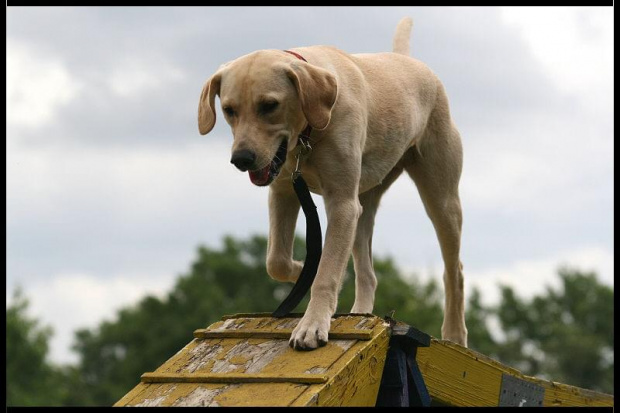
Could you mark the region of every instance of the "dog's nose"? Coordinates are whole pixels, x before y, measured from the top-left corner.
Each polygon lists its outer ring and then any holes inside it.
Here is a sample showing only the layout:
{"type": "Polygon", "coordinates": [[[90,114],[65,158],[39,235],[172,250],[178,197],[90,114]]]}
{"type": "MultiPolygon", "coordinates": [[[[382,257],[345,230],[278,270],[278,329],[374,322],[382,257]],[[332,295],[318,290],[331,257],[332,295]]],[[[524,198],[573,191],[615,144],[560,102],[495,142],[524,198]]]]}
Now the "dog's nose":
{"type": "Polygon", "coordinates": [[[243,171],[247,171],[253,165],[256,158],[255,153],[249,150],[243,149],[244,150],[239,150],[233,153],[231,160],[231,163],[235,165],[239,170],[243,171]]]}

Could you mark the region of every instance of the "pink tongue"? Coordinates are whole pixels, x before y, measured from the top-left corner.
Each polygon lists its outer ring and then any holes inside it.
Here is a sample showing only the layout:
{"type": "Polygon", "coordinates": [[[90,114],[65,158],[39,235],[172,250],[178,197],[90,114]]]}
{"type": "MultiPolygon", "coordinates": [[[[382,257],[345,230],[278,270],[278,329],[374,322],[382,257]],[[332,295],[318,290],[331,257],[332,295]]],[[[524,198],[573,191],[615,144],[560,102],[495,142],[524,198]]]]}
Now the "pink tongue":
{"type": "Polygon", "coordinates": [[[268,164],[267,166],[259,170],[251,171],[249,171],[250,180],[256,185],[263,185],[267,182],[269,178],[269,173],[270,167],[268,164]]]}

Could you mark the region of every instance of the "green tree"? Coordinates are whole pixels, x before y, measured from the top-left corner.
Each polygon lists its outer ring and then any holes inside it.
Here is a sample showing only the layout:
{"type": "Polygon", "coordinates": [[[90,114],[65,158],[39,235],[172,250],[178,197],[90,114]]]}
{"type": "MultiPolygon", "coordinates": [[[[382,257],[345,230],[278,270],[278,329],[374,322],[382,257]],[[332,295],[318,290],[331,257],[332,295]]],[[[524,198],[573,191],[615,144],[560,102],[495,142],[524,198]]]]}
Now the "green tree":
{"type": "Polygon", "coordinates": [[[66,390],[63,386],[62,376],[61,372],[51,366],[47,359],[49,341],[53,330],[49,327],[41,327],[36,319],[30,318],[27,314],[29,303],[20,288],[13,293],[12,302],[6,310],[6,365],[7,369],[6,392],[8,406],[31,406],[54,405],[60,404],[66,390]]]}
{"type": "MultiPolygon", "coordinates": [[[[66,404],[83,405],[88,404],[111,405],[137,384],[142,373],[154,370],[190,341],[194,330],[205,327],[220,319],[223,315],[241,312],[272,312],[292,288],[292,284],[283,284],[270,279],[267,275],[265,264],[267,241],[266,237],[254,236],[244,242],[227,236],[220,251],[202,246],[198,248],[196,260],[192,263],[189,272],[180,276],[171,292],[162,299],[150,296],[144,298],[137,305],[119,310],[115,321],[104,321],[95,329],[85,329],[77,332],[75,349],[81,356],[74,380],[83,386],[82,391],[66,404]]],[[[396,317],[435,334],[439,332],[442,316],[441,296],[435,282],[423,285],[414,280],[406,281],[390,259],[375,259],[375,269],[380,280],[375,312],[381,316],[396,309],[396,317]]],[[[353,271],[350,263],[340,300],[339,312],[348,312],[353,305],[354,291],[353,271]]],[[[295,259],[304,259],[305,243],[297,237],[294,255],[295,259]]],[[[295,310],[301,312],[305,309],[309,296],[295,310]]]]}
{"type": "MultiPolygon", "coordinates": [[[[373,265],[378,282],[373,313],[380,316],[384,316],[394,311],[394,318],[411,325],[434,336],[440,336],[440,330],[443,317],[443,294],[436,281],[432,279],[426,284],[422,283],[415,274],[405,276],[391,258],[373,257],[373,265]]],[[[339,312],[348,313],[353,305],[355,297],[355,280],[352,259],[349,263],[339,298],[339,312]]]]}
{"type": "Polygon", "coordinates": [[[498,358],[498,344],[491,333],[492,328],[489,320],[494,317],[494,312],[493,308],[486,306],[482,303],[482,297],[480,291],[476,288],[474,288],[466,304],[466,324],[468,331],[468,348],[472,349],[488,356],[498,358]]]}
{"type": "Polygon", "coordinates": [[[501,286],[502,300],[496,311],[506,338],[497,347],[498,358],[503,362],[520,369],[527,374],[586,388],[613,394],[614,339],[613,288],[599,283],[595,273],[584,273],[563,267],[559,272],[561,283],[559,290],[548,287],[545,293],[534,297],[530,300],[519,298],[510,287],[501,286]]]}
{"type": "MultiPolygon", "coordinates": [[[[80,355],[80,365],[66,369],[65,376],[73,391],[63,402],[68,405],[112,405],[137,384],[142,373],[154,370],[190,341],[194,330],[208,326],[226,314],[242,312],[272,312],[292,288],[292,284],[283,284],[268,278],[265,266],[267,239],[261,236],[254,236],[244,241],[226,237],[220,250],[201,246],[187,273],[180,275],[171,291],[163,298],[148,296],[135,305],[121,309],[114,320],[102,322],[96,328],[77,331],[75,349],[80,355]]],[[[552,290],[529,301],[520,299],[510,288],[502,287],[502,302],[496,307],[484,306],[479,291],[474,290],[466,304],[470,347],[530,374],[609,393],[613,391],[613,290],[598,283],[594,274],[582,274],[565,270],[560,272],[564,288],[558,291],[552,290]],[[489,320],[497,319],[497,334],[490,334],[491,328],[489,320]],[[576,354],[583,359],[572,362],[576,354]]],[[[443,290],[435,279],[422,283],[414,275],[404,276],[391,259],[374,257],[374,266],[379,282],[376,294],[374,313],[382,317],[394,309],[396,318],[439,338],[443,316],[443,290]]],[[[338,312],[349,312],[354,300],[353,264],[349,262],[339,301],[338,312]]],[[[305,243],[297,237],[294,254],[295,259],[304,259],[305,243]]],[[[295,311],[303,313],[308,301],[307,296],[295,311]]]]}
{"type": "MultiPolygon", "coordinates": [[[[205,327],[220,319],[222,315],[248,311],[257,312],[274,311],[281,297],[286,295],[293,284],[283,285],[266,276],[265,261],[267,246],[266,238],[255,236],[243,242],[226,236],[222,250],[215,250],[202,246],[198,248],[196,260],[192,263],[189,272],[180,276],[172,290],[162,299],[148,295],[136,305],[119,310],[116,320],[103,322],[95,329],[85,329],[77,332],[75,349],[80,355],[78,374],[94,404],[101,405],[111,405],[137,384],[142,373],[154,370],[190,341],[194,330],[205,327]]],[[[84,399],[80,396],[69,401],[70,404],[84,404],[84,399]]]]}

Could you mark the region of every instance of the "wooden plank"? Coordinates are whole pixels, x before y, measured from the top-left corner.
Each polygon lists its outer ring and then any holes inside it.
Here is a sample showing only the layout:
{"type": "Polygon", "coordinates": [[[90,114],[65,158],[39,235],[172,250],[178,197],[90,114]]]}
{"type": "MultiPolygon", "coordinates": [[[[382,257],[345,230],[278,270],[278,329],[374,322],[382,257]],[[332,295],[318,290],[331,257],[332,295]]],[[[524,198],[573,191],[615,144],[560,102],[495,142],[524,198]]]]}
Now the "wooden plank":
{"type": "MultiPolygon", "coordinates": [[[[252,338],[275,339],[281,339],[288,340],[292,333],[292,329],[287,330],[283,329],[278,331],[273,330],[251,329],[245,329],[241,330],[222,330],[222,331],[203,329],[198,329],[194,331],[194,337],[198,339],[219,338],[252,338]]],[[[328,340],[370,340],[372,337],[372,330],[350,330],[346,331],[340,330],[341,331],[328,333],[328,340]]]]}
{"type": "Polygon", "coordinates": [[[144,395],[146,390],[149,388],[149,384],[140,383],[137,385],[124,396],[113,405],[113,407],[125,406],[132,404],[132,401],[144,395]]]}
{"type": "MultiPolygon", "coordinates": [[[[261,312],[263,313],[237,313],[223,316],[222,320],[242,318],[274,318],[272,313],[261,312]]],[[[342,317],[349,317],[353,316],[356,317],[377,318],[377,316],[373,314],[367,313],[336,313],[330,318],[334,319],[342,317]]],[[[290,313],[285,317],[286,319],[295,318],[302,318],[305,313],[290,313]]]]}
{"type": "Polygon", "coordinates": [[[375,338],[372,345],[363,347],[360,351],[345,353],[335,364],[332,368],[341,368],[341,373],[333,377],[332,382],[319,396],[318,406],[374,406],[378,394],[389,344],[389,331],[383,327],[377,326],[375,338]]]}
{"type": "Polygon", "coordinates": [[[527,377],[545,388],[545,394],[543,406],[555,407],[568,406],[614,406],[614,396],[590,390],[564,384],[527,377]]]}
{"type": "Polygon", "coordinates": [[[289,375],[257,373],[253,374],[243,373],[244,374],[224,373],[164,373],[146,372],[140,378],[143,383],[290,383],[313,384],[320,384],[328,381],[328,376],[317,374],[289,375]]]}
{"type": "Polygon", "coordinates": [[[304,394],[306,405],[338,404],[373,405],[380,380],[384,358],[379,362],[376,353],[386,354],[385,349],[379,351],[374,341],[381,332],[387,347],[388,336],[387,327],[380,318],[360,315],[339,316],[331,320],[330,339],[326,346],[307,352],[296,351],[288,346],[288,338],[300,319],[296,317],[277,319],[269,315],[244,317],[237,315],[212,324],[208,329],[199,329],[198,336],[153,372],[145,374],[144,382],[140,383],[115,405],[121,406],[278,406],[299,405],[304,394]],[[351,368],[347,368],[348,363],[359,364],[358,374],[353,374],[351,368]],[[346,374],[348,378],[332,381],[333,376],[346,374]],[[338,397],[337,392],[340,387],[345,398],[338,397]],[[317,392],[323,392],[326,396],[318,397],[317,392]],[[206,333],[203,337],[199,331],[206,333]]]}
{"type": "Polygon", "coordinates": [[[529,382],[534,383],[545,388],[543,406],[613,406],[614,396],[527,376],[517,370],[504,365],[484,355],[446,340],[432,339],[430,347],[419,347],[417,354],[417,361],[430,394],[433,399],[443,404],[454,406],[498,406],[502,380],[502,374],[507,374],[529,382]]]}
{"type": "Polygon", "coordinates": [[[181,406],[186,407],[213,406],[260,407],[287,406],[298,397],[299,393],[314,385],[291,383],[253,383],[231,384],[203,384],[185,383],[183,384],[168,384],[168,386],[176,386],[169,396],[161,402],[160,406],[181,406]]]}
{"type": "MultiPolygon", "coordinates": [[[[205,330],[213,332],[228,331],[250,331],[281,332],[283,331],[291,333],[300,321],[297,317],[278,318],[262,316],[260,317],[243,317],[240,315],[226,317],[219,321],[211,325],[206,329],[200,329],[197,331],[203,331],[205,330]]],[[[356,316],[341,316],[332,318],[330,328],[330,333],[335,333],[351,331],[360,332],[370,332],[376,323],[382,320],[378,317],[356,316]]]]}
{"type": "MultiPolygon", "coordinates": [[[[144,380],[114,405],[117,406],[374,406],[389,345],[389,327],[381,318],[359,315],[340,315],[331,320],[330,339],[326,346],[310,352],[295,351],[288,346],[288,337],[299,321],[300,317],[274,318],[267,314],[258,314],[229,316],[205,329],[197,330],[198,336],[153,372],[144,374],[144,380]]],[[[613,406],[613,396],[527,376],[486,356],[448,341],[432,339],[430,347],[419,347],[417,355],[418,364],[433,400],[441,404],[455,406],[498,406],[502,387],[502,375],[508,375],[544,388],[543,406],[613,406]]]]}
{"type": "Polygon", "coordinates": [[[379,389],[388,348],[389,344],[389,331],[383,323],[375,323],[371,345],[364,342],[358,342],[354,345],[329,367],[330,379],[328,383],[317,388],[309,388],[290,406],[374,406],[379,389]]]}
{"type": "Polygon", "coordinates": [[[150,383],[141,383],[135,387],[140,387],[144,390],[141,393],[125,404],[115,404],[115,406],[123,406],[130,405],[134,406],[141,407],[157,406],[163,399],[162,394],[166,392],[166,386],[158,383],[148,384],[150,383]]]}
{"type": "Polygon", "coordinates": [[[184,407],[188,406],[215,407],[221,406],[216,399],[220,394],[229,390],[234,385],[223,383],[204,383],[200,384],[192,383],[167,383],[160,386],[166,387],[165,398],[159,402],[158,406],[164,407],[175,406],[184,407]]]}
{"type": "MultiPolygon", "coordinates": [[[[222,316],[222,320],[236,319],[241,318],[273,318],[272,313],[262,312],[264,313],[238,313],[226,315],[222,316]]],[[[295,318],[302,318],[305,313],[291,313],[286,316],[286,319],[295,318]]]]}

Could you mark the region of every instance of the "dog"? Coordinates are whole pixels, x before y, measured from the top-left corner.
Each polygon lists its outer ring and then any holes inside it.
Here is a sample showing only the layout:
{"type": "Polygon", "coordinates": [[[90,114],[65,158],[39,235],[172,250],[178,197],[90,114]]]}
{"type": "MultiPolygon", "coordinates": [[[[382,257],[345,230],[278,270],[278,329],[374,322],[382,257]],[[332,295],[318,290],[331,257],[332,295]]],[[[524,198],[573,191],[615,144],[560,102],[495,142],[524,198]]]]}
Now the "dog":
{"type": "Polygon", "coordinates": [[[219,95],[224,116],[234,135],[231,162],[241,171],[248,171],[251,182],[258,186],[269,186],[269,233],[266,266],[268,274],[277,281],[296,282],[304,263],[292,259],[294,235],[300,205],[292,186],[291,175],[295,168],[300,133],[310,127],[311,154],[299,164],[301,171],[312,192],[323,196],[328,223],[323,251],[307,308],[288,342],[296,350],[310,350],[326,344],[332,315],[336,312],[338,296],[349,257],[353,254],[355,274],[355,301],[350,313],[372,313],[377,282],[373,268],[371,247],[375,216],[381,197],[404,170],[414,181],[437,235],[444,263],[445,306],[442,338],[467,347],[467,332],[464,316],[463,267],[459,257],[461,240],[462,214],[458,188],[462,167],[463,150],[460,135],[451,117],[446,91],[437,76],[423,63],[409,56],[409,42],[412,20],[407,17],[398,22],[391,53],[348,54],[332,46],[301,47],[288,50],[259,50],[223,64],[204,84],[199,102],[198,119],[199,133],[204,135],[212,130],[216,119],[215,96],[219,95]]]}

